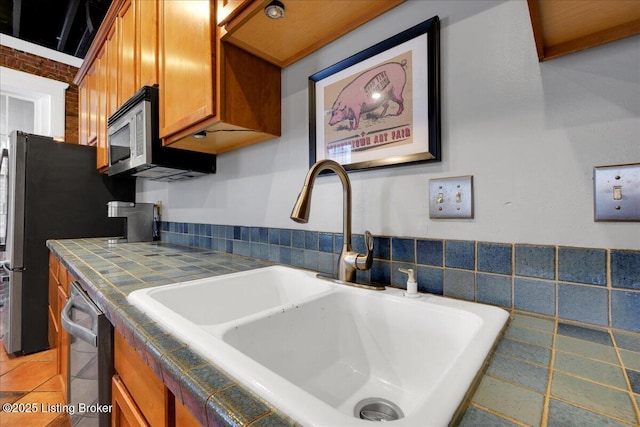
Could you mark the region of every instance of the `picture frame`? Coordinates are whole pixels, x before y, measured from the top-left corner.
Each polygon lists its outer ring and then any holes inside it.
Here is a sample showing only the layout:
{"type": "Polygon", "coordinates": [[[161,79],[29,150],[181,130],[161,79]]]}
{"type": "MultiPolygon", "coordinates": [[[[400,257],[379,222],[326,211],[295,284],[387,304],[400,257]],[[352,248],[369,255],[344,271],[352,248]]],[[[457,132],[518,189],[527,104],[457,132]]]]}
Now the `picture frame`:
{"type": "Polygon", "coordinates": [[[322,159],[331,159],[337,161],[348,171],[354,171],[391,166],[437,161],[441,161],[440,92],[439,16],[435,16],[423,22],[314,74],[309,77],[309,166],[322,159]]]}

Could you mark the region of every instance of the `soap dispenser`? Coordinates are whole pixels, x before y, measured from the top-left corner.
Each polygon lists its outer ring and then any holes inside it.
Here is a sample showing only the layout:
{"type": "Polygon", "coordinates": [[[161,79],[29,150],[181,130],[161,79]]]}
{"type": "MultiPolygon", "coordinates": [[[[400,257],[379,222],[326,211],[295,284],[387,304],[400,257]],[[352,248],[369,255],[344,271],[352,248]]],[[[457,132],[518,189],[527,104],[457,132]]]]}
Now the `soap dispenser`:
{"type": "Polygon", "coordinates": [[[404,294],[405,297],[416,298],[421,297],[417,290],[417,282],[415,277],[415,273],[413,269],[407,269],[399,268],[399,271],[408,275],[407,284],[407,290],[404,294]]]}

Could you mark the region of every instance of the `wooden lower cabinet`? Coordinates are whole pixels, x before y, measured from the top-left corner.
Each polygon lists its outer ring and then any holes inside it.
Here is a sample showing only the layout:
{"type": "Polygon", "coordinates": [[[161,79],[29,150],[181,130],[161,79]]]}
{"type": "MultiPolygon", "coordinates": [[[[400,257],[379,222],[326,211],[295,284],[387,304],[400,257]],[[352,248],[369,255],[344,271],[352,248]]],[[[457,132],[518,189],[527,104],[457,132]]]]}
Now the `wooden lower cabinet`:
{"type": "Polygon", "coordinates": [[[60,319],[62,310],[67,301],[70,282],[76,280],[58,260],[52,253],[50,253],[49,262],[49,343],[51,348],[57,348],[57,374],[61,377],[63,395],[66,399],[69,359],[69,334],[62,328],[60,319]]]}
{"type": "MultiPolygon", "coordinates": [[[[61,378],[63,396],[67,396],[68,377],[69,367],[69,334],[61,327],[59,330],[57,347],[58,351],[58,369],[57,371],[61,378]]],[[[69,295],[65,291],[62,286],[58,286],[58,303],[59,307],[63,308],[69,295]]],[[[58,312],[58,321],[60,318],[60,312],[58,312]]]]}
{"type": "Polygon", "coordinates": [[[201,425],[197,420],[173,395],[153,371],[140,356],[126,341],[119,332],[114,331],[114,365],[116,373],[112,380],[112,427],[139,426],[195,427],[201,425]]]}
{"type": "Polygon", "coordinates": [[[112,379],[112,427],[144,427],[149,425],[144,416],[136,404],[133,398],[129,393],[126,387],[118,375],[114,375],[112,379]]]}
{"type": "Polygon", "coordinates": [[[60,326],[59,320],[58,301],[58,283],[57,278],[58,262],[54,255],[50,252],[49,259],[48,293],[48,300],[49,304],[48,309],[49,318],[48,325],[48,339],[50,348],[57,348],[58,344],[58,338],[60,326]]]}
{"type": "Polygon", "coordinates": [[[176,400],[175,405],[175,418],[177,427],[200,427],[201,425],[199,422],[183,404],[176,400]]]}

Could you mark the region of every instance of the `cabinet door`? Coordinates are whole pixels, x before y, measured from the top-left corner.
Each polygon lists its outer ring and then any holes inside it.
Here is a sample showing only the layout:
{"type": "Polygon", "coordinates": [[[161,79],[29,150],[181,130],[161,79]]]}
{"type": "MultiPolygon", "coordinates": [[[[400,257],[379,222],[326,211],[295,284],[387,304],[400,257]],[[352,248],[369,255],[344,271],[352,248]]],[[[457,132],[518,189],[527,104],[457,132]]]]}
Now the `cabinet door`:
{"type": "Polygon", "coordinates": [[[48,335],[49,344],[51,348],[57,348],[58,346],[59,319],[58,290],[58,283],[51,269],[49,271],[48,287],[49,291],[49,303],[48,312],[49,316],[48,335]]]}
{"type": "Polygon", "coordinates": [[[135,13],[135,9],[132,4],[131,0],[126,0],[118,14],[117,24],[119,28],[120,37],[119,74],[120,87],[119,96],[121,103],[129,99],[137,91],[136,79],[135,56],[136,26],[135,13]]]}
{"type": "Polygon", "coordinates": [[[88,128],[87,137],[87,144],[90,145],[95,144],[97,139],[99,107],[97,85],[96,66],[95,62],[89,69],[86,74],[84,80],[86,84],[87,94],[87,130],[88,128]]]}
{"type": "Polygon", "coordinates": [[[138,43],[136,56],[138,67],[137,75],[138,83],[138,89],[144,86],[152,86],[158,84],[158,0],[135,0],[137,19],[137,27],[138,43]]]}
{"type": "Polygon", "coordinates": [[[87,79],[85,78],[78,86],[79,110],[78,109],[79,131],[79,144],[83,145],[87,145],[89,143],[88,138],[89,133],[88,106],[88,96],[87,79]]]}
{"type": "Polygon", "coordinates": [[[116,329],[114,333],[114,369],[126,386],[127,390],[146,420],[155,427],[163,427],[169,425],[168,414],[170,403],[170,393],[161,380],[144,361],[140,356],[126,341],[116,329]]]}
{"type": "Polygon", "coordinates": [[[160,61],[159,65],[160,95],[160,136],[165,137],[178,132],[215,114],[214,78],[216,27],[214,19],[215,2],[196,0],[169,0],[160,2],[160,61]]]}
{"type": "MultiPolygon", "coordinates": [[[[68,372],[69,360],[69,334],[61,327],[58,334],[58,372],[61,378],[62,386],[62,392],[66,401],[67,391],[68,372]]],[[[58,306],[62,309],[67,301],[68,295],[66,291],[60,286],[58,286],[58,306]]],[[[58,322],[60,325],[60,313],[58,310],[58,322]]]]}
{"type": "Polygon", "coordinates": [[[149,425],[126,388],[119,376],[115,375],[112,379],[112,427],[145,427],[149,425]]]}
{"type": "Polygon", "coordinates": [[[105,46],[96,59],[96,90],[98,106],[97,115],[97,144],[96,142],[97,152],[96,165],[98,169],[104,169],[107,165],[107,146],[106,111],[108,91],[107,86],[107,59],[105,46]]]}
{"type": "Polygon", "coordinates": [[[58,266],[58,262],[54,255],[50,252],[49,257],[48,293],[48,301],[49,305],[48,309],[49,313],[49,317],[48,334],[49,344],[51,348],[58,348],[58,339],[60,326],[59,319],[58,282],[57,278],[58,266]]]}
{"type": "Polygon", "coordinates": [[[119,60],[119,51],[118,53],[119,43],[118,30],[117,26],[118,22],[116,22],[112,27],[105,42],[107,59],[107,88],[106,119],[108,119],[120,105],[118,80],[119,60]]]}
{"type": "Polygon", "coordinates": [[[201,424],[191,413],[180,401],[176,399],[175,402],[175,425],[178,427],[201,427],[201,424]]]}
{"type": "MultiPolygon", "coordinates": [[[[69,290],[69,283],[68,272],[64,265],[63,266],[60,262],[58,269],[58,283],[62,288],[65,293],[68,294],[69,290]]],[[[62,306],[59,307],[62,308],[62,306]]]]}
{"type": "Polygon", "coordinates": [[[216,18],[217,16],[217,24],[222,25],[230,20],[246,6],[252,1],[249,0],[218,0],[216,18]]]}

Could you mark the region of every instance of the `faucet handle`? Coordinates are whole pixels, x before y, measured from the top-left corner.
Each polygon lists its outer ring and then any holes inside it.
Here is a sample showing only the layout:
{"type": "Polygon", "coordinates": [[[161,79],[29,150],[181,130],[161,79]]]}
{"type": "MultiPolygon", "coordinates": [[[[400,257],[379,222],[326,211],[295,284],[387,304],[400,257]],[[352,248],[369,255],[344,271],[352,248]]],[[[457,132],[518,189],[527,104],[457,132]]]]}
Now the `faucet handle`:
{"type": "Polygon", "coordinates": [[[364,235],[365,246],[367,251],[366,254],[358,254],[356,258],[356,268],[359,270],[367,270],[371,268],[373,262],[374,242],[374,238],[371,233],[367,230],[364,235]]]}
{"type": "Polygon", "coordinates": [[[374,239],[371,233],[367,230],[366,230],[364,235],[366,250],[367,248],[367,254],[371,253],[372,254],[373,253],[374,245],[374,239]]]}

